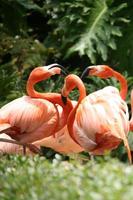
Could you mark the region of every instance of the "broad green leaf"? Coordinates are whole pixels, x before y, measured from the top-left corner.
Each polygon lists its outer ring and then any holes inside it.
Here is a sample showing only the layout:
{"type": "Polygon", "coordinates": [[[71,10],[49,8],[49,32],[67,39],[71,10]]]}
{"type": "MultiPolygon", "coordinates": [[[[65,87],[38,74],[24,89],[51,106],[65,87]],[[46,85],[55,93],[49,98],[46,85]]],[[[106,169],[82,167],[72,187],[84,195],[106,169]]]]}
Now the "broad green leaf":
{"type": "MultiPolygon", "coordinates": [[[[80,35],[78,40],[75,43],[67,52],[67,57],[71,55],[72,53],[76,51],[78,52],[80,56],[87,55],[90,59],[92,63],[96,63],[96,53],[100,54],[103,60],[107,60],[108,54],[108,50],[109,46],[112,49],[116,49],[116,44],[114,38],[114,36],[118,36],[118,37],[122,36],[122,32],[120,30],[118,26],[112,25],[111,24],[111,18],[113,14],[113,9],[112,12],[111,12],[106,1],[102,0],[98,0],[98,1],[95,0],[93,7],[91,10],[90,16],[89,16],[85,31],[80,35]]],[[[121,10],[126,5],[121,4],[121,6],[115,10],[115,12],[121,10]]]]}

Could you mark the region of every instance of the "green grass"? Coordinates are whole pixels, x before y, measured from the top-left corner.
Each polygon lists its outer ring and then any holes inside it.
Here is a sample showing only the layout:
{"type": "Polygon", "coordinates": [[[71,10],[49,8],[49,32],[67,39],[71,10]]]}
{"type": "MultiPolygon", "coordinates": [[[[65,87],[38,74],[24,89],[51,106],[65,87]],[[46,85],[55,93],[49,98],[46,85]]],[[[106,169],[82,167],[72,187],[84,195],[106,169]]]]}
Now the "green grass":
{"type": "Polygon", "coordinates": [[[16,156],[0,156],[0,199],[3,200],[39,200],[104,200],[127,200],[133,199],[133,194],[132,190],[133,184],[133,166],[128,165],[127,163],[125,164],[115,159],[108,158],[96,161],[94,160],[83,163],[78,160],[62,161],[60,156],[57,154],[55,159],[51,161],[47,160],[43,157],[35,156],[36,157],[16,156]]]}

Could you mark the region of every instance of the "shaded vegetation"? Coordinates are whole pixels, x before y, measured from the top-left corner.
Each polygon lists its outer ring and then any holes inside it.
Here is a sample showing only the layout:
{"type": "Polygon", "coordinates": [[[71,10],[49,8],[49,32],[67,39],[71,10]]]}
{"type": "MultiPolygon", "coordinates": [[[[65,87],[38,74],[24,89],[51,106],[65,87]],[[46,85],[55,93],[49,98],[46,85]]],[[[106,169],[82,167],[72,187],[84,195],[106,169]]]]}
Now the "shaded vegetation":
{"type": "Polygon", "coordinates": [[[94,63],[109,63],[110,65],[125,69],[133,74],[132,67],[132,26],[133,28],[132,11],[133,5],[132,1],[126,0],[119,1],[109,0],[96,0],[92,1],[82,0],[71,1],[57,0],[53,1],[49,0],[10,0],[5,1],[1,1],[0,29],[11,36],[19,35],[27,40],[36,39],[40,41],[46,48],[46,54],[45,61],[48,63],[57,61],[66,64],[72,68],[81,67],[94,63]]]}

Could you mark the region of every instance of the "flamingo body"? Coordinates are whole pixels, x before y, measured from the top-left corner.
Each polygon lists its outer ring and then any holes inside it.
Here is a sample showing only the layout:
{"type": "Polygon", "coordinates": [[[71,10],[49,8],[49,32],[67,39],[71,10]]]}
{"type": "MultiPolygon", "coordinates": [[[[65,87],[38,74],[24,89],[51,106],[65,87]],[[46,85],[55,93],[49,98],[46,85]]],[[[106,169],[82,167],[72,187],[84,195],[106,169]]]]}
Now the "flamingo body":
{"type": "Polygon", "coordinates": [[[43,139],[39,141],[34,142],[33,144],[38,147],[43,146],[51,148],[60,153],[67,154],[74,153],[78,153],[84,151],[84,149],[79,145],[75,142],[73,140],[70,136],[66,125],[65,127],[58,132],[55,133],[55,136],[51,136],[43,139]]]}
{"type": "MultiPolygon", "coordinates": [[[[78,153],[83,151],[84,149],[73,140],[70,136],[68,131],[67,126],[64,126],[61,130],[56,132],[54,136],[52,135],[48,137],[45,138],[45,137],[43,139],[35,141],[33,143],[35,146],[41,148],[39,147],[43,146],[51,148],[60,153],[67,154],[74,153],[78,153]]],[[[23,153],[23,149],[18,145],[9,143],[6,143],[0,142],[0,151],[4,153],[23,153]]],[[[60,121],[59,127],[61,127],[64,120],[64,114],[63,110],[61,106],[57,105],[57,108],[59,113],[59,117],[61,122],[60,121]]],[[[4,134],[1,134],[1,138],[7,139],[11,139],[8,135],[4,134]]],[[[76,101],[72,101],[73,108],[75,107],[77,103],[76,101]]],[[[30,152],[30,154],[32,153],[31,151],[27,151],[28,155],[30,152]]],[[[46,135],[44,130],[43,130],[45,136],[46,135]]],[[[15,101],[14,103],[16,103],[15,101]]]]}
{"type": "Polygon", "coordinates": [[[57,64],[53,64],[43,67],[37,67],[31,72],[27,82],[26,89],[29,96],[24,96],[13,101],[7,104],[0,109],[0,133],[6,133],[14,139],[20,141],[24,143],[30,143],[42,139],[51,135],[58,131],[66,125],[67,117],[72,107],[71,101],[68,101],[68,104],[64,106],[61,100],[61,95],[57,93],[40,93],[35,90],[34,87],[35,84],[43,80],[45,80],[56,74],[61,74],[62,70],[57,64]],[[59,119],[60,116],[60,121],[59,119]]]}
{"type": "Polygon", "coordinates": [[[123,135],[127,135],[129,130],[128,115],[128,109],[126,104],[121,98],[119,94],[119,92],[115,87],[109,86],[105,88],[95,92],[89,95],[83,99],[78,107],[76,112],[75,119],[73,127],[74,132],[74,136],[80,145],[88,151],[91,151],[93,154],[98,155],[103,154],[105,151],[115,149],[120,143],[122,141],[123,135]]]}
{"type": "Polygon", "coordinates": [[[0,132],[4,132],[8,134],[9,135],[13,138],[23,142],[32,142],[42,138],[47,137],[54,133],[55,128],[56,129],[58,118],[58,112],[56,106],[50,102],[46,100],[37,98],[39,99],[32,98],[28,96],[24,96],[22,97],[17,99],[7,104],[0,109],[0,132]],[[6,130],[7,127],[7,133],[6,130]]]}
{"type": "MultiPolygon", "coordinates": [[[[65,79],[64,85],[62,89],[62,96],[67,97],[72,90],[77,87],[79,91],[79,97],[77,105],[71,112],[68,118],[67,125],[69,133],[74,140],[82,147],[86,150],[96,155],[100,155],[105,153],[106,151],[114,149],[119,145],[122,140],[127,150],[128,156],[130,163],[132,162],[131,152],[130,149],[127,138],[127,134],[129,130],[128,111],[127,106],[125,102],[121,97],[118,90],[114,87],[110,86],[86,96],[86,90],[84,85],[80,78],[75,75],[70,74],[65,79]]],[[[85,75],[86,71],[85,69],[85,74],[83,71],[83,75],[85,75]]]]}

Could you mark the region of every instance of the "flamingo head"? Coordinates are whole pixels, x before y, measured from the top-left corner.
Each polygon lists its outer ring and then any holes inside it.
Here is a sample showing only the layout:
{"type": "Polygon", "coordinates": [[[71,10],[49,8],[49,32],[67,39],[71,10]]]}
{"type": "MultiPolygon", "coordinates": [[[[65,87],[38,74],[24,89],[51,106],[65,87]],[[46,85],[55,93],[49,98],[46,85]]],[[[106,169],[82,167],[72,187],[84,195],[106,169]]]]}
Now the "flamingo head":
{"type": "Polygon", "coordinates": [[[73,90],[75,86],[74,86],[72,81],[70,80],[72,79],[71,75],[68,75],[65,79],[64,85],[61,92],[62,102],[65,104],[63,105],[67,104],[67,98],[71,90],[73,90]]]}
{"type": "Polygon", "coordinates": [[[67,98],[69,94],[75,87],[70,81],[69,83],[69,77],[67,77],[65,81],[64,85],[61,91],[61,95],[62,101],[64,104],[65,106],[67,103],[67,98]]]}
{"type": "Polygon", "coordinates": [[[81,76],[81,79],[83,79],[86,75],[95,76],[102,78],[109,78],[113,76],[113,69],[106,65],[97,65],[95,66],[90,66],[85,69],[81,76]]]}
{"type": "Polygon", "coordinates": [[[75,81],[77,78],[77,76],[73,74],[68,75],[65,79],[64,86],[63,84],[62,92],[61,92],[64,97],[67,97],[69,94],[76,86],[75,82],[77,81],[75,81]]]}
{"type": "Polygon", "coordinates": [[[35,82],[36,82],[40,81],[44,79],[48,79],[50,77],[54,75],[59,74],[67,75],[66,71],[65,71],[64,67],[58,64],[54,63],[55,64],[51,64],[47,66],[41,66],[37,67],[34,69],[33,70],[30,75],[29,79],[31,80],[31,79],[35,82]]]}
{"type": "Polygon", "coordinates": [[[78,76],[73,74],[69,74],[65,79],[65,80],[61,93],[63,103],[65,102],[66,104],[66,99],[64,98],[67,98],[69,94],[73,89],[78,88],[79,91],[82,95],[84,97],[86,96],[86,92],[85,87],[82,81],[78,76]]]}

